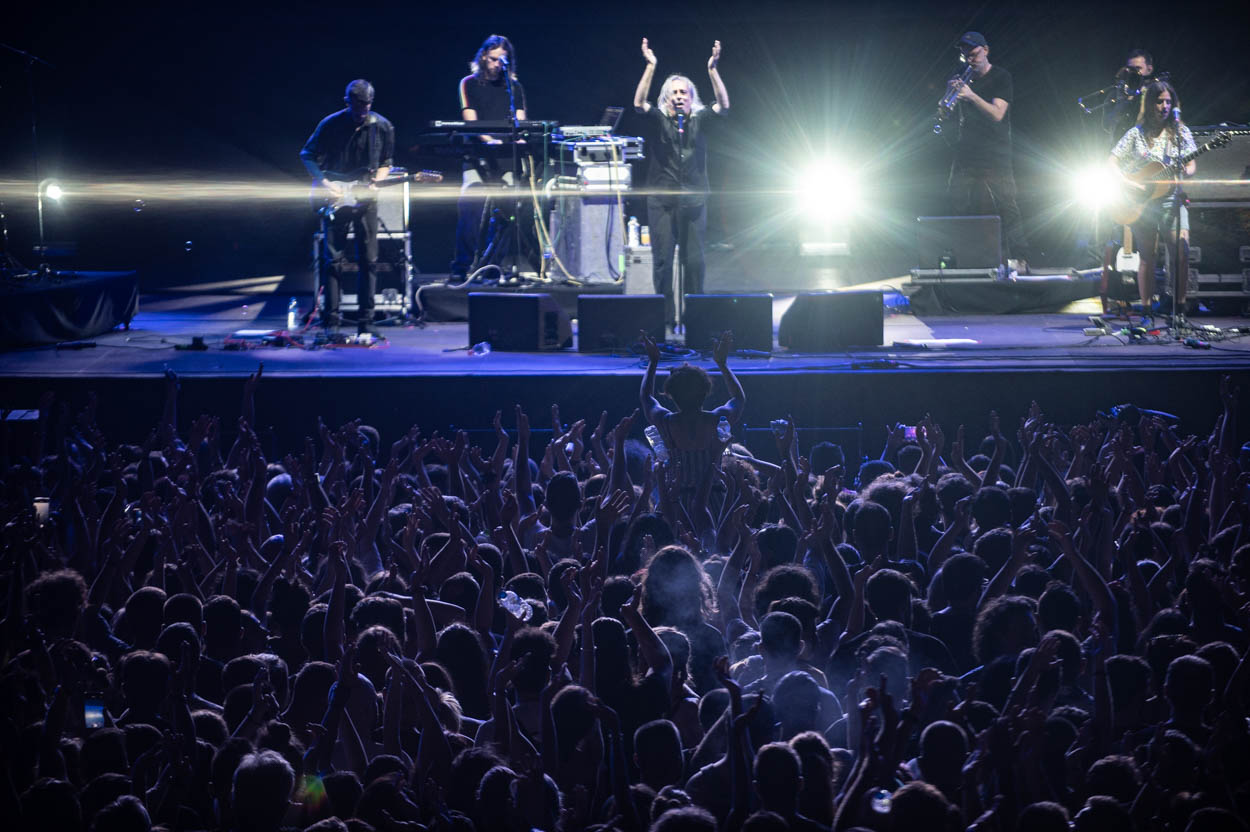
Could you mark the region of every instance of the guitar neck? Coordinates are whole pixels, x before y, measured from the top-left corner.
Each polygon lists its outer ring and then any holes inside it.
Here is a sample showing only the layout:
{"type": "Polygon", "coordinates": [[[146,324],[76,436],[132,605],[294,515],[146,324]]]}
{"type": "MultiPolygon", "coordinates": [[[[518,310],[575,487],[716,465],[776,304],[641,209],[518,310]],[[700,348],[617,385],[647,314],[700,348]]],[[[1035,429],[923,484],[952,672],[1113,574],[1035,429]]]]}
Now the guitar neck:
{"type": "Polygon", "coordinates": [[[1222,146],[1228,142],[1227,134],[1222,134],[1211,140],[1205,143],[1192,152],[1183,156],[1180,160],[1180,165],[1184,165],[1211,150],[1222,146]]]}

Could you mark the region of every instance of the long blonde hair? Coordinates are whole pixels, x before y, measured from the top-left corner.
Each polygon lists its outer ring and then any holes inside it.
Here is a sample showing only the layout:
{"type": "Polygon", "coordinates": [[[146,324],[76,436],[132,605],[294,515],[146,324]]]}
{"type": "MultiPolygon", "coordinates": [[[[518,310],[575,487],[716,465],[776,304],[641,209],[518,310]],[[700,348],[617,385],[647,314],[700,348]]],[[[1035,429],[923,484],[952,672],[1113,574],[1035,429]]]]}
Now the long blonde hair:
{"type": "Polygon", "coordinates": [[[691,114],[695,113],[705,108],[700,100],[696,86],[688,77],[678,74],[671,74],[664,82],[659,92],[658,106],[662,113],[668,116],[674,115],[671,105],[673,87],[679,82],[685,82],[690,91],[691,105],[691,114]]]}

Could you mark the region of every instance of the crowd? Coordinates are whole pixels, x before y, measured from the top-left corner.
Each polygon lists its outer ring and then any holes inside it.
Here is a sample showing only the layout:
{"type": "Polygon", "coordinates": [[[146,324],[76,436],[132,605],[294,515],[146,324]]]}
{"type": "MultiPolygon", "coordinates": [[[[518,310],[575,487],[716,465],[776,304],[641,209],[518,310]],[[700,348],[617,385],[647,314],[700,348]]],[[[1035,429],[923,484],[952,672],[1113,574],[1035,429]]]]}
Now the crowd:
{"type": "Polygon", "coordinates": [[[495,413],[493,449],[421,425],[391,438],[358,420],[305,439],[302,452],[267,459],[255,431],[258,372],[244,384],[242,412],[179,419],[177,377],[166,378],[166,410],[143,445],[115,444],[97,428],[95,399],[78,412],[48,396],[31,433],[1,435],[3,670],[0,680],[4,815],[19,829],[91,832],[164,830],[414,832],[418,830],[1017,830],[1246,830],[1250,807],[1250,741],[1246,721],[1250,601],[1250,448],[1235,440],[1237,390],[1222,382],[1223,414],[1208,432],[1130,407],[1074,425],[1052,424],[1036,404],[1010,428],[991,414],[984,439],[928,421],[892,428],[879,458],[855,460],[828,442],[800,448],[792,420],[778,420],[771,464],[731,440],[748,397],[728,366],[729,338],[715,352],[728,401],[706,411],[714,379],[697,366],[672,369],[657,399],[655,345],[635,413],[565,424],[552,406],[552,440],[532,458],[529,415],[495,413]]]}

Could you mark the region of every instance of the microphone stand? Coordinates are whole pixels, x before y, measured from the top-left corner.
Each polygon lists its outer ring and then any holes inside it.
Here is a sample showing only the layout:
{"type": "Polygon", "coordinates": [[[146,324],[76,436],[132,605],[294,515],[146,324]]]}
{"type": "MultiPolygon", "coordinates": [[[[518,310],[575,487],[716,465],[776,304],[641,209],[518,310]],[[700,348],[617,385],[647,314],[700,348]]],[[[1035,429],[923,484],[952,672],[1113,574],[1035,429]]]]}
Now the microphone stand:
{"type": "Polygon", "coordinates": [[[520,222],[522,206],[520,187],[520,177],[517,109],[515,99],[510,59],[503,67],[509,103],[509,117],[511,141],[512,170],[514,177],[513,187],[516,191],[514,199],[512,223],[513,223],[514,243],[513,262],[511,270],[511,282],[520,283],[519,264],[522,239],[520,222]]]}
{"type": "MultiPolygon", "coordinates": [[[[1175,151],[1173,162],[1176,185],[1173,209],[1174,214],[1173,221],[1175,256],[1172,265],[1172,304],[1171,327],[1173,337],[1177,340],[1182,340],[1181,328],[1177,326],[1178,316],[1178,297],[1181,291],[1180,283],[1182,268],[1181,212],[1186,197],[1181,183],[1184,170],[1184,156],[1181,140],[1181,115],[1179,107],[1174,108],[1172,128],[1175,151]]],[[[1185,280],[1188,276],[1188,256],[1184,265],[1185,280]]]]}
{"type": "MultiPolygon", "coordinates": [[[[56,68],[53,64],[31,53],[0,41],[0,47],[25,59],[25,66],[28,96],[30,103],[31,145],[34,167],[34,182],[42,183],[39,156],[39,144],[37,128],[37,100],[33,72],[37,63],[49,68],[56,68]]],[[[7,227],[4,232],[5,243],[3,257],[4,262],[0,262],[0,273],[7,277],[32,275],[30,271],[7,251],[7,227]]],[[[46,256],[41,239],[41,249],[39,253],[42,262],[46,256]]],[[[37,200],[42,196],[37,190],[37,200]]],[[[37,189],[43,186],[37,185],[37,189]]]]}

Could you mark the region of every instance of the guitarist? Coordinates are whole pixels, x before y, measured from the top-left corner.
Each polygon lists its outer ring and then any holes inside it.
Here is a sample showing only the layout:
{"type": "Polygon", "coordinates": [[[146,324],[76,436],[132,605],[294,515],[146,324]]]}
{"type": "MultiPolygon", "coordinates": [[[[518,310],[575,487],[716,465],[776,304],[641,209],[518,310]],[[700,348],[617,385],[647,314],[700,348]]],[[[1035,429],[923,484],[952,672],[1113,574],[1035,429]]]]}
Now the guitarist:
{"type": "MultiPolygon", "coordinates": [[[[1112,150],[1110,162],[1126,178],[1152,161],[1170,167],[1178,157],[1194,152],[1197,148],[1190,130],[1180,119],[1180,103],[1173,87],[1166,81],[1157,80],[1144,87],[1137,123],[1127,131],[1112,150]]],[[[1187,275],[1189,240],[1188,215],[1178,186],[1162,198],[1146,203],[1140,216],[1131,226],[1139,250],[1138,285],[1144,316],[1149,316],[1155,288],[1155,254],[1161,233],[1171,246],[1175,244],[1174,225],[1177,210],[1180,217],[1180,253],[1174,260],[1176,277],[1173,288],[1177,309],[1184,309],[1187,275]]],[[[1184,167],[1184,176],[1194,175],[1196,164],[1192,159],[1184,167]]]]}
{"type": "MultiPolygon", "coordinates": [[[[374,88],[367,80],[357,78],[347,86],[345,98],[347,107],[323,118],[299,154],[314,183],[328,200],[342,195],[341,182],[377,181],[386,177],[394,160],[394,128],[386,118],[372,111],[374,88]]],[[[377,335],[373,322],[376,281],[378,218],[376,198],[336,210],[332,216],[323,216],[326,267],[322,277],[326,290],[321,320],[326,329],[333,331],[342,325],[340,310],[341,289],[340,280],[347,257],[346,239],[349,229],[355,232],[356,258],[359,266],[357,292],[359,306],[358,333],[377,335]]]]}

